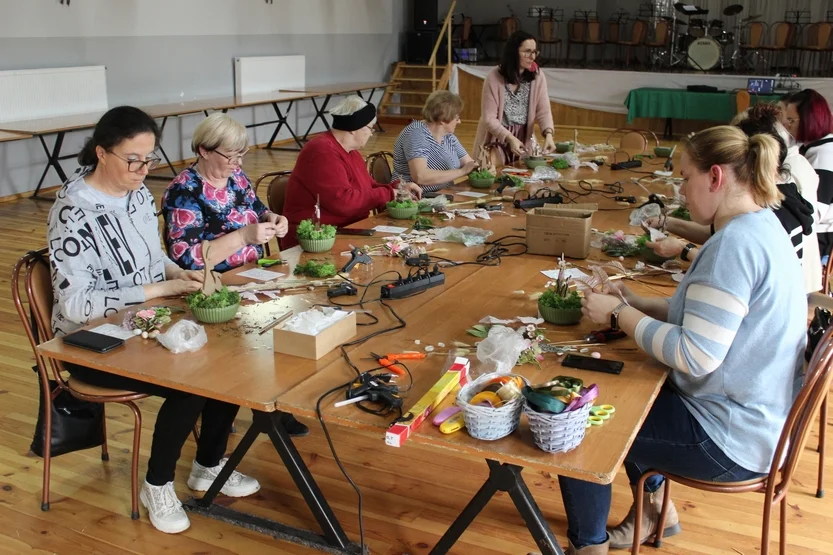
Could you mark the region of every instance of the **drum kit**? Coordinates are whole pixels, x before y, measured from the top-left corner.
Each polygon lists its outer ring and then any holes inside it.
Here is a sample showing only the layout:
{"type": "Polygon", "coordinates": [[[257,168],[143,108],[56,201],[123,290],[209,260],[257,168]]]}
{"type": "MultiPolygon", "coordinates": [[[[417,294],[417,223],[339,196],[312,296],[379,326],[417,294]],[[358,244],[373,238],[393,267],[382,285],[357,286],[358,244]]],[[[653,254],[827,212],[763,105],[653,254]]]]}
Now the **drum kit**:
{"type": "MultiPolygon", "coordinates": [[[[676,1],[669,15],[660,15],[658,19],[663,19],[669,22],[671,29],[669,46],[668,50],[656,52],[657,61],[668,67],[683,65],[704,72],[716,69],[723,70],[729,68],[740,71],[744,62],[740,47],[742,31],[749,22],[759,19],[761,15],[754,15],[743,18],[739,17],[745,8],[739,4],[728,5],[721,13],[727,18],[734,18],[733,25],[727,25],[723,19],[707,19],[710,10],[676,1]],[[684,22],[678,15],[687,18],[684,22]]],[[[658,0],[655,4],[666,4],[662,0],[658,0]]]]}

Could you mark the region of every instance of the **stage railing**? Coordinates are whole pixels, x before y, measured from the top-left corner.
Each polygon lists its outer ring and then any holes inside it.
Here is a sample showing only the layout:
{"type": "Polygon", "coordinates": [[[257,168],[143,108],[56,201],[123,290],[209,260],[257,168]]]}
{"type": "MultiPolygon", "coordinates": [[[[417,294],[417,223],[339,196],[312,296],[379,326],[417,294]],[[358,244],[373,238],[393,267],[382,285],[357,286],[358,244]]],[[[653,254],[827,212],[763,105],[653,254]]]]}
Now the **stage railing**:
{"type": "Polygon", "coordinates": [[[432,76],[432,90],[436,92],[438,79],[436,75],[437,63],[437,56],[439,48],[445,35],[447,42],[447,60],[446,69],[448,70],[452,62],[452,27],[451,22],[456,4],[456,0],[453,0],[448,10],[442,27],[440,31],[428,64],[431,68],[432,76]]]}

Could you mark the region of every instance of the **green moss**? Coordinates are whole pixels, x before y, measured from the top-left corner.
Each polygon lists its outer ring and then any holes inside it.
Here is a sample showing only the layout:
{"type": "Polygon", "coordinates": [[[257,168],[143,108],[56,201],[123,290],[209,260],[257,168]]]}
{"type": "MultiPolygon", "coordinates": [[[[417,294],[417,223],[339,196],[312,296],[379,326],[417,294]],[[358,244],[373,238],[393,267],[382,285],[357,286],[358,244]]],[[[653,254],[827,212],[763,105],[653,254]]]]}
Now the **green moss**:
{"type": "Polygon", "coordinates": [[[221,290],[216,292],[211,295],[207,296],[201,291],[197,291],[190,294],[186,297],[186,303],[190,309],[199,308],[222,308],[234,305],[240,303],[240,295],[236,292],[231,292],[224,285],[221,290]]]}
{"type": "Polygon", "coordinates": [[[295,267],[294,274],[297,275],[304,275],[308,277],[319,278],[327,278],[335,276],[337,272],[335,265],[331,263],[320,263],[312,260],[304,264],[299,264],[295,267]]]}
{"type": "Polygon", "coordinates": [[[478,170],[470,173],[469,176],[470,179],[492,179],[496,176],[487,170],[483,169],[482,170],[478,170]]]}
{"type": "Polygon", "coordinates": [[[581,309],[581,299],[576,291],[572,291],[568,295],[564,296],[559,295],[555,289],[547,289],[539,299],[539,303],[544,306],[557,309],[581,309]]]}
{"type": "Polygon", "coordinates": [[[317,240],[334,238],[336,234],[336,227],[329,225],[322,225],[317,231],[311,219],[300,221],[296,232],[299,239],[317,240]]]}

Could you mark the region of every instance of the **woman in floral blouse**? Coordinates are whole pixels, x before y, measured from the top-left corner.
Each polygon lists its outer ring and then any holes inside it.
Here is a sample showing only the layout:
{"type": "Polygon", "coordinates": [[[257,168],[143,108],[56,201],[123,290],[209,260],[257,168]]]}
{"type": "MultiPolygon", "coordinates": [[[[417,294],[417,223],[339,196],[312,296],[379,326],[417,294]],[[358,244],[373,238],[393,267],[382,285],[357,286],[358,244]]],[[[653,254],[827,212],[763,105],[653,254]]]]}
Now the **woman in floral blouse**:
{"type": "Polygon", "coordinates": [[[191,148],[197,156],[197,162],[182,172],[168,187],[163,197],[162,204],[165,223],[165,243],[170,257],[182,268],[196,270],[203,268],[202,241],[211,241],[212,258],[217,261],[214,270],[224,272],[239,266],[256,261],[264,255],[262,245],[276,236],[283,237],[288,230],[286,218],[271,212],[257,197],[250,181],[240,167],[247,150],[248,136],[245,128],[226,114],[216,113],[203,120],[195,130],[191,148]]]}

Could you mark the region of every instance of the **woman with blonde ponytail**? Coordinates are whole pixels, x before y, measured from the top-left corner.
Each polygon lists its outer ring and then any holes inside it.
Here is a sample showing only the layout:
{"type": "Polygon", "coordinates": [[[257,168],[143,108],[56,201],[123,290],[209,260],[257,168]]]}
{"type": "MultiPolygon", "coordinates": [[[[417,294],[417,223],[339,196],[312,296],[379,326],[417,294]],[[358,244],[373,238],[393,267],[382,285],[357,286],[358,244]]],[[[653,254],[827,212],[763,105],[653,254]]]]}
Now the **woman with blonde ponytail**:
{"type": "MultiPolygon", "coordinates": [[[[777,186],[780,146],[773,136],[762,134],[749,137],[736,127],[721,126],[695,134],[685,145],[680,165],[688,208],[694,221],[716,231],[707,240],[671,299],[639,297],[617,282],[606,293],[586,293],[582,312],[597,324],[608,325],[612,320],[637,343],[641,349],[671,369],[668,382],[662,389],[633,444],[624,464],[633,488],[644,471],[652,469],[701,480],[717,482],[743,481],[768,473],[778,438],[801,382],[806,322],[806,306],[800,265],[790,241],[772,210],[783,200],[777,186]]],[[[617,527],[606,530],[612,487],[559,477],[567,514],[570,554],[603,555],[611,548],[631,548],[634,531],[634,508],[617,527]]],[[[664,481],[657,476],[647,480],[644,512],[641,542],[657,533],[664,481]]],[[[670,503],[663,534],[672,535],[681,532],[679,516],[670,503]]]]}

